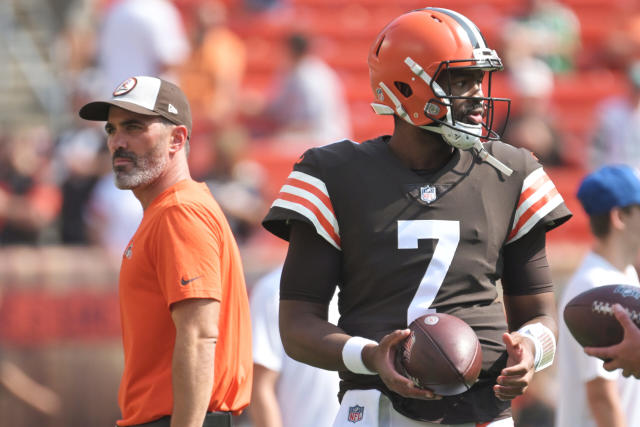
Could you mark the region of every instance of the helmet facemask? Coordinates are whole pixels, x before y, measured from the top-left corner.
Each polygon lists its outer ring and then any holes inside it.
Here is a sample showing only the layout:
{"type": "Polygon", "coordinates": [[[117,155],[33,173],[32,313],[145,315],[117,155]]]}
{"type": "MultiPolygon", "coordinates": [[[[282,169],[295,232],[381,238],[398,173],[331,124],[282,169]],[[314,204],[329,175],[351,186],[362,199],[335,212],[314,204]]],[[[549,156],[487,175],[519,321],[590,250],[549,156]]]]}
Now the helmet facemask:
{"type": "MultiPolygon", "coordinates": [[[[466,17],[454,11],[440,8],[425,8],[406,13],[395,19],[384,28],[370,48],[368,60],[371,84],[377,101],[371,104],[377,114],[395,114],[413,126],[441,134],[446,143],[463,150],[474,149],[479,157],[495,165],[483,146],[483,141],[498,140],[500,135],[493,129],[496,101],[506,102],[508,119],[510,108],[510,99],[491,97],[491,80],[493,71],[503,70],[502,62],[496,52],[488,47],[477,26],[466,17]],[[453,91],[449,78],[458,70],[479,70],[488,75],[487,96],[469,96],[471,91],[459,92],[453,91]],[[464,99],[473,100],[483,105],[482,118],[477,117],[478,111],[470,113],[471,119],[467,120],[456,117],[455,105],[464,99]]],[[[508,175],[512,172],[502,164],[500,170],[508,175]]]]}
{"type": "Polygon", "coordinates": [[[491,84],[493,72],[502,69],[502,64],[494,50],[482,49],[485,58],[479,59],[465,59],[442,61],[434,74],[435,78],[430,78],[420,65],[410,58],[406,58],[405,62],[417,76],[430,86],[431,92],[436,96],[427,101],[424,107],[424,115],[435,124],[418,126],[421,128],[441,134],[445,141],[454,147],[466,150],[472,148],[478,141],[499,140],[501,135],[494,130],[495,108],[495,102],[506,102],[506,125],[510,111],[510,99],[491,97],[491,84]],[[476,96],[460,96],[452,94],[451,74],[462,70],[478,70],[486,72],[487,86],[487,95],[482,97],[476,96]],[[483,120],[477,124],[471,124],[454,118],[454,100],[472,100],[483,106],[483,120]],[[446,90],[437,81],[441,76],[446,77],[446,90]],[[447,112],[443,117],[441,113],[443,109],[447,112]]]}

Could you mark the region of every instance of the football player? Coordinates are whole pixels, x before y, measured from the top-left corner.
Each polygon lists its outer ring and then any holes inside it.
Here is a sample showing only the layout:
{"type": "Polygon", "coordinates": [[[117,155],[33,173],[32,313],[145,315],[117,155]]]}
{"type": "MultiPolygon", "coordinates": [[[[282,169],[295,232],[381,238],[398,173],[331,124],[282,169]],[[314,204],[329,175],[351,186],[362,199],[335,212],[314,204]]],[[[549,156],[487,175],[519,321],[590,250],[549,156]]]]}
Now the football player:
{"type": "Polygon", "coordinates": [[[296,164],[264,221],[265,228],[290,242],[281,282],[280,327],[285,350],[295,359],[320,368],[341,371],[341,407],[334,425],[397,426],[420,426],[438,424],[513,426],[509,401],[525,391],[535,373],[553,363],[556,330],[554,294],[545,250],[545,233],[572,216],[548,176],[531,153],[502,143],[492,127],[494,104],[510,100],[490,97],[491,74],[503,68],[497,52],[488,48],[478,28],[467,17],[448,9],[424,8],[401,15],[384,28],[369,51],[370,80],[377,101],[372,105],[376,113],[394,115],[394,134],[358,143],[346,140],[306,151],[296,164]],[[407,324],[427,312],[443,312],[462,318],[476,331],[483,349],[483,367],[478,382],[467,392],[456,396],[442,397],[417,387],[395,368],[396,348],[408,335],[407,324]],[[337,327],[327,322],[327,306],[337,285],[341,318],[337,327]],[[496,285],[502,280],[504,307],[496,285]]]}

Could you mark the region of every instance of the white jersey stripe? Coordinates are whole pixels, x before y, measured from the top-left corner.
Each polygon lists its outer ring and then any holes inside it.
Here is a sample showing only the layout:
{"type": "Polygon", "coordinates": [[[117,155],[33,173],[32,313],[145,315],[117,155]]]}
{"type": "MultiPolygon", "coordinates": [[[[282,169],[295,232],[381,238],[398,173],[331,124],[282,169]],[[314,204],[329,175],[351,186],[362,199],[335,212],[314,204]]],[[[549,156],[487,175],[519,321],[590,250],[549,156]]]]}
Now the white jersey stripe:
{"type": "Polygon", "coordinates": [[[302,172],[297,171],[293,171],[289,174],[289,178],[296,179],[307,183],[315,187],[323,193],[328,197],[329,197],[328,191],[323,181],[317,178],[302,172]]]}
{"type": "Polygon", "coordinates": [[[532,172],[524,179],[521,193],[524,192],[543,175],[546,175],[546,173],[542,167],[540,167],[532,172]]]}
{"type": "Polygon", "coordinates": [[[301,204],[280,199],[276,199],[273,203],[271,207],[279,207],[297,212],[307,218],[315,227],[318,234],[339,250],[341,250],[340,246],[328,233],[320,223],[317,218],[315,214],[309,209],[301,204]]]}
{"type": "Polygon", "coordinates": [[[337,235],[339,235],[339,226],[334,214],[317,196],[310,192],[306,190],[290,185],[285,184],[281,189],[281,192],[286,193],[292,194],[298,196],[307,200],[311,203],[318,208],[324,217],[331,225],[337,235]]]}
{"type": "Polygon", "coordinates": [[[563,199],[560,194],[557,194],[543,206],[539,209],[527,220],[513,237],[507,241],[507,244],[513,242],[521,237],[531,230],[541,219],[558,206],[563,203],[563,199]]]}

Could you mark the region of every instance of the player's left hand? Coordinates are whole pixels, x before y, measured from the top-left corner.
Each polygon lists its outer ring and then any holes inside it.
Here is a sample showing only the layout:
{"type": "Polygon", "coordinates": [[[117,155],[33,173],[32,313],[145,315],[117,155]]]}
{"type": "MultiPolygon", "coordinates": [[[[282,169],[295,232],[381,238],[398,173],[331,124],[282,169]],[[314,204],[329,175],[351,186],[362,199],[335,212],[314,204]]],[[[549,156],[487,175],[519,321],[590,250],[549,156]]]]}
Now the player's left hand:
{"type": "Polygon", "coordinates": [[[508,356],[506,367],[501,372],[497,379],[497,383],[494,387],[494,394],[501,400],[511,400],[524,393],[529,385],[534,373],[534,347],[531,341],[517,332],[503,334],[503,342],[505,343],[508,356]]]}

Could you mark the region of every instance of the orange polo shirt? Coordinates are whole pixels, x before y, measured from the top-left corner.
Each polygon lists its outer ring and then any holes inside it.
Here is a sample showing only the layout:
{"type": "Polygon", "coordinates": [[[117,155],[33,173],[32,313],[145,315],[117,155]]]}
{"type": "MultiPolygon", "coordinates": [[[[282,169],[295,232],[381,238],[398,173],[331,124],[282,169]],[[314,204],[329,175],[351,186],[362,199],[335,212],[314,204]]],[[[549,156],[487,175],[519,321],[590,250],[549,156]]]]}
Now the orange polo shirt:
{"type": "Polygon", "coordinates": [[[220,301],[219,334],[215,351],[214,384],[208,411],[231,411],[238,414],[249,404],[252,381],[252,365],[249,305],[239,251],[227,221],[205,184],[186,179],[164,191],[148,206],[138,229],[123,254],[119,286],[124,355],[124,370],[118,398],[122,416],[117,425],[125,426],[149,422],[172,413],[173,404],[172,385],[172,357],[176,334],[170,311],[171,303],[190,298],[208,298],[220,301]]]}

